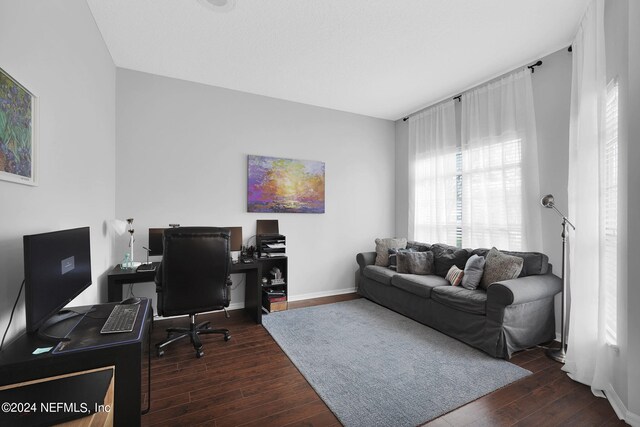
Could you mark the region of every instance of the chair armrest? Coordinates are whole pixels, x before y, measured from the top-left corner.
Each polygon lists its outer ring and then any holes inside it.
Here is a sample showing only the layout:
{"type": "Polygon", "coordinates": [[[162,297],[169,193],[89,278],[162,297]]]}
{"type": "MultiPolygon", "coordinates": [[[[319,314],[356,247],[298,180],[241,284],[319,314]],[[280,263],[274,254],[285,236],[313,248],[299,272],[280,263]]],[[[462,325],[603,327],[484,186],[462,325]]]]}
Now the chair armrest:
{"type": "Polygon", "coordinates": [[[361,275],[364,269],[367,265],[375,265],[376,253],[377,252],[373,251],[371,252],[366,252],[358,253],[356,257],[356,259],[360,269],[360,270],[361,275]]]}
{"type": "Polygon", "coordinates": [[[156,273],[154,277],[154,279],[156,286],[156,292],[161,292],[162,290],[162,263],[161,263],[157,266],[156,271],[156,273]]]}
{"type": "Polygon", "coordinates": [[[487,303],[505,306],[515,304],[520,304],[551,297],[562,291],[562,280],[558,277],[552,274],[545,274],[541,275],[533,275],[494,283],[490,285],[487,291],[487,303]]]}

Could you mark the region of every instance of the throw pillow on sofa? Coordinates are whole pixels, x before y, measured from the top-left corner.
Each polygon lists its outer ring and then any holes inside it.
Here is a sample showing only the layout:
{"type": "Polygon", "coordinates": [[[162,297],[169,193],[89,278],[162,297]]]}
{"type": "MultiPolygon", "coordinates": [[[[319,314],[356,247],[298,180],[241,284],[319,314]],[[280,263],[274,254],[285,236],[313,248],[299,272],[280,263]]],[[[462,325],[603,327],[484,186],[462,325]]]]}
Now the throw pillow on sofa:
{"type": "Polygon", "coordinates": [[[435,274],[444,278],[448,272],[451,266],[455,265],[460,269],[464,269],[467,261],[470,256],[470,252],[465,249],[461,249],[453,246],[438,243],[431,246],[431,250],[434,255],[435,274]]]}
{"type": "Polygon", "coordinates": [[[414,252],[402,251],[397,253],[397,273],[406,273],[422,275],[432,274],[434,267],[434,260],[433,253],[429,251],[425,252],[414,252]]]}
{"type": "Polygon", "coordinates": [[[407,247],[406,249],[390,248],[388,251],[389,256],[388,257],[388,261],[389,263],[388,268],[396,270],[397,268],[397,254],[400,252],[416,252],[415,248],[407,247]]]}
{"type": "Polygon", "coordinates": [[[449,270],[445,278],[452,286],[456,286],[460,285],[463,280],[464,276],[464,271],[458,268],[457,266],[453,265],[449,270]]]}
{"type": "Polygon", "coordinates": [[[461,283],[464,288],[468,289],[473,290],[477,289],[481,282],[483,275],[486,261],[484,257],[477,255],[472,255],[468,260],[465,266],[464,271],[464,275],[461,283]]]}
{"type": "Polygon", "coordinates": [[[376,256],[375,265],[380,266],[388,266],[389,264],[388,258],[389,256],[388,250],[392,248],[399,248],[403,249],[406,248],[407,242],[407,238],[375,238],[376,248],[376,256]]]}
{"type": "Polygon", "coordinates": [[[486,289],[493,283],[505,280],[514,279],[518,277],[522,269],[524,261],[522,258],[515,256],[507,255],[498,251],[494,246],[487,255],[485,263],[484,273],[481,282],[481,288],[486,289]]]}

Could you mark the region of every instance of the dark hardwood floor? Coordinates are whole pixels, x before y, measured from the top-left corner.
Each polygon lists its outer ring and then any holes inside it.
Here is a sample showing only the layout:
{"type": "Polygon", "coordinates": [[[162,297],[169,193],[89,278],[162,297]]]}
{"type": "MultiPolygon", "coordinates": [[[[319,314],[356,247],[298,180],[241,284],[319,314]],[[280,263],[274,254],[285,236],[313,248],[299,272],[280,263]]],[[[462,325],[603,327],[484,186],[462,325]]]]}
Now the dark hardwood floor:
{"type": "MultiPolygon", "coordinates": [[[[212,320],[212,327],[227,327],[233,338],[227,343],[218,335],[202,336],[205,355],[198,360],[189,341],[178,342],[168,347],[163,357],[159,358],[153,353],[151,359],[151,411],[141,418],[144,426],[164,425],[187,426],[340,426],[340,423],[262,326],[257,325],[241,311],[233,311],[229,320],[220,313],[199,316],[198,321],[212,320]]],[[[532,375],[470,403],[426,424],[433,427],[446,426],[545,426],[560,425],[593,426],[626,425],[619,420],[606,400],[594,397],[588,387],[571,381],[560,369],[561,365],[546,357],[540,348],[518,353],[510,361],[531,371],[532,375]]],[[[344,295],[289,303],[291,309],[358,298],[355,294],[344,295]]],[[[152,343],[160,342],[165,336],[164,329],[173,324],[182,326],[189,320],[185,318],[155,321],[152,343]]],[[[143,368],[143,390],[146,390],[146,364],[143,368]]],[[[148,399],[146,393],[142,401],[145,407],[148,399]]]]}

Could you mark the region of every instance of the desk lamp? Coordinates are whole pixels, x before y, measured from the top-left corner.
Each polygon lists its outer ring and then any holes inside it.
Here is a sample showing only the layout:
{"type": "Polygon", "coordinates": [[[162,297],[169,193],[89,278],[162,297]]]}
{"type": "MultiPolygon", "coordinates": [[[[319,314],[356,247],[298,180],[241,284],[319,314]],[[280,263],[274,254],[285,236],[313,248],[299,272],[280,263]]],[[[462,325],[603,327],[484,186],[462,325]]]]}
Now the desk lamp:
{"type": "Polygon", "coordinates": [[[113,221],[113,227],[116,232],[120,235],[124,234],[125,231],[128,231],[130,235],[129,242],[129,259],[121,264],[121,268],[127,268],[131,269],[136,268],[140,263],[133,262],[133,255],[135,238],[134,235],[133,223],[134,219],[129,217],[126,221],[118,220],[117,219],[113,221]]]}

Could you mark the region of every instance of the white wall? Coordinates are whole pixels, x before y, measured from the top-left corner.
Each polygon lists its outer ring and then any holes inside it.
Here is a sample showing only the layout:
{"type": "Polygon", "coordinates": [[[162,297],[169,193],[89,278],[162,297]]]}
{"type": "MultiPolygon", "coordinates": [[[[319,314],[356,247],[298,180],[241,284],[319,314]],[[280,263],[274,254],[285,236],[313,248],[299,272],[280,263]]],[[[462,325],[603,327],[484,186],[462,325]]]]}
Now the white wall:
{"type": "MultiPolygon", "coordinates": [[[[393,235],[394,225],[394,126],[393,122],[127,70],[117,69],[117,87],[116,214],[120,218],[133,217],[136,231],[135,259],[143,258],[148,227],[166,227],[170,222],[185,225],[242,226],[245,240],[255,234],[256,219],[278,219],[281,233],[286,235],[289,260],[289,295],[291,300],[354,291],[355,253],[373,249],[375,237],[393,235]],[[323,161],[326,165],[326,214],[259,214],[246,212],[247,154],[323,161]]],[[[152,297],[155,292],[153,284],[135,285],[134,294],[152,297]]],[[[240,285],[232,294],[232,307],[243,306],[244,286],[240,285]]],[[[124,236],[118,243],[121,257],[128,245],[124,236]]],[[[242,275],[233,276],[234,284],[242,280],[242,275]]]]}
{"type": "MultiPolygon", "coordinates": [[[[568,188],[569,128],[572,62],[572,55],[566,48],[541,59],[543,63],[532,76],[532,81],[536,119],[536,127],[539,151],[539,165],[540,195],[553,194],[557,208],[566,214],[568,210],[568,188]]],[[[543,253],[548,255],[556,275],[561,276],[562,250],[561,236],[562,228],[562,218],[553,210],[540,207],[541,211],[543,253]]],[[[557,318],[561,315],[558,311],[557,318]]]]}
{"type": "Polygon", "coordinates": [[[628,172],[627,181],[627,211],[628,227],[626,231],[628,244],[626,253],[626,259],[622,257],[627,273],[625,277],[626,281],[621,284],[627,291],[626,297],[623,304],[623,319],[626,320],[627,332],[626,376],[628,377],[628,398],[625,403],[632,416],[627,420],[631,425],[640,426],[640,365],[638,357],[640,352],[640,282],[637,267],[640,256],[640,224],[637,219],[640,211],[640,192],[638,188],[640,182],[640,124],[640,2],[634,1],[628,1],[628,74],[629,78],[628,95],[628,113],[626,114],[628,130],[627,167],[628,172]]]}
{"type": "MultiPolygon", "coordinates": [[[[39,186],[35,187],[0,181],[0,328],[3,333],[24,275],[22,235],[83,226],[91,226],[91,238],[93,285],[75,300],[75,305],[90,304],[106,298],[106,278],[104,274],[113,262],[109,249],[110,241],[105,232],[104,221],[114,216],[115,166],[115,68],[87,5],[84,0],[1,0],[0,5],[0,66],[40,98],[38,172],[39,186]]],[[[9,339],[24,330],[25,321],[23,298],[21,298],[10,329],[9,339]]]]}
{"type": "Polygon", "coordinates": [[[629,1],[629,113],[627,114],[629,130],[629,144],[627,160],[627,166],[629,173],[627,180],[629,190],[628,194],[629,200],[627,210],[630,225],[627,229],[627,237],[629,242],[626,261],[627,277],[626,288],[628,289],[625,314],[628,326],[628,336],[627,375],[629,379],[629,396],[627,404],[627,408],[634,414],[633,425],[640,425],[640,363],[638,363],[638,354],[640,354],[640,312],[640,279],[637,268],[640,257],[640,224],[637,219],[640,211],[640,192],[637,188],[640,184],[640,169],[638,165],[640,158],[640,96],[640,2],[634,1],[629,1]]]}

